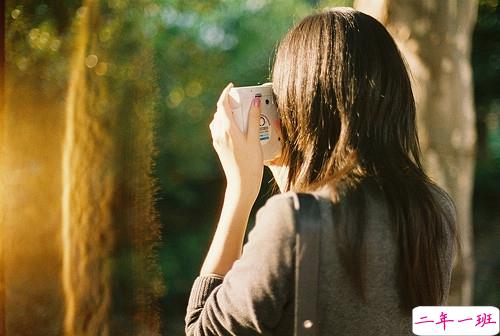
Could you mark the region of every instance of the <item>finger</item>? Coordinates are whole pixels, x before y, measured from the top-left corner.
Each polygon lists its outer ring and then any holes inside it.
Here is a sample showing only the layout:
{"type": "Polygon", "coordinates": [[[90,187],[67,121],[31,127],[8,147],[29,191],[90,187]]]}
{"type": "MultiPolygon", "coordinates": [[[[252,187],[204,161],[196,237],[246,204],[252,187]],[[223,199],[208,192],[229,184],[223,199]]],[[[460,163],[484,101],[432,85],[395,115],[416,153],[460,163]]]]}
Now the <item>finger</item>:
{"type": "Polygon", "coordinates": [[[210,124],[209,125],[212,135],[216,134],[222,130],[224,130],[225,129],[228,122],[222,118],[221,117],[220,112],[216,112],[210,124]]]}
{"type": "Polygon", "coordinates": [[[219,110],[225,107],[225,100],[226,100],[230,89],[234,86],[233,83],[229,83],[224,89],[221,94],[218,100],[217,105],[217,109],[219,110]]]}
{"type": "Polygon", "coordinates": [[[248,125],[247,140],[258,141],[259,139],[259,125],[261,110],[260,104],[261,104],[261,97],[255,97],[252,101],[248,117],[248,125]]]}
{"type": "Polygon", "coordinates": [[[219,118],[218,117],[217,110],[213,115],[212,119],[209,125],[209,127],[212,131],[213,130],[218,122],[219,118]]]}
{"type": "Polygon", "coordinates": [[[225,113],[220,111],[217,111],[214,115],[214,121],[216,128],[218,128],[226,132],[230,130],[232,125],[231,126],[232,122],[230,119],[228,119],[225,113]]]}
{"type": "Polygon", "coordinates": [[[230,83],[226,91],[222,94],[224,94],[224,98],[223,103],[224,107],[223,110],[227,118],[233,122],[234,120],[233,112],[230,103],[230,98],[229,94],[230,90],[233,86],[233,85],[234,84],[230,83]]]}
{"type": "Polygon", "coordinates": [[[218,146],[221,141],[221,139],[223,136],[223,131],[222,131],[220,122],[216,116],[212,121],[209,126],[212,140],[212,144],[216,150],[218,146]]]}
{"type": "Polygon", "coordinates": [[[230,99],[229,92],[233,85],[232,83],[229,83],[223,91],[219,99],[217,107],[217,110],[220,114],[222,119],[226,120],[228,127],[232,127],[230,128],[236,127],[232,109],[230,105],[230,99]]]}

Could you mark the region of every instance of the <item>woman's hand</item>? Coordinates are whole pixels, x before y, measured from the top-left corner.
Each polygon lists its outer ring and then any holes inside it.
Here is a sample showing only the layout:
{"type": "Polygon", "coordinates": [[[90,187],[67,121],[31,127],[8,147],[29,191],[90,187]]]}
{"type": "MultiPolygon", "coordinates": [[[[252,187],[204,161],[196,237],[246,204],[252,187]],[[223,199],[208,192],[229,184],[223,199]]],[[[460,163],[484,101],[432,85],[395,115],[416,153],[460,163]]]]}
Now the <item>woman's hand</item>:
{"type": "Polygon", "coordinates": [[[259,138],[260,98],[255,98],[249,111],[248,130],[246,135],[242,133],[236,124],[230,107],[228,93],[233,86],[231,82],[223,91],[217,103],[217,110],[210,125],[214,148],[218,155],[227,179],[227,187],[220,217],[215,234],[199,274],[215,274],[223,276],[230,270],[234,262],[240,257],[245,233],[251,209],[259,191],[263,173],[263,158],[259,138]]]}
{"type": "Polygon", "coordinates": [[[211,123],[210,128],[213,141],[213,146],[217,153],[225,174],[227,181],[227,188],[226,193],[233,193],[237,196],[249,202],[253,205],[260,189],[263,173],[263,159],[259,136],[260,98],[256,97],[252,102],[248,118],[248,130],[246,135],[237,127],[229,102],[229,90],[234,86],[231,82],[223,91],[217,103],[217,110],[211,123]]]}

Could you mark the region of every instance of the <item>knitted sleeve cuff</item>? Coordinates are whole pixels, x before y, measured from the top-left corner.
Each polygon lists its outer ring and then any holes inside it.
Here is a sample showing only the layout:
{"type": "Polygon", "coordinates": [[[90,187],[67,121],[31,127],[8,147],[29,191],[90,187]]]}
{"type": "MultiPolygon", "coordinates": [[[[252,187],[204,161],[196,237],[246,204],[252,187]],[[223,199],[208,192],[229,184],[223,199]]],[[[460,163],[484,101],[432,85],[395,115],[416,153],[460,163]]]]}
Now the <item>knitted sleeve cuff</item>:
{"type": "Polygon", "coordinates": [[[203,307],[208,297],[213,290],[223,282],[223,276],[212,274],[207,275],[201,275],[196,278],[191,289],[188,304],[188,309],[195,309],[203,307]]]}

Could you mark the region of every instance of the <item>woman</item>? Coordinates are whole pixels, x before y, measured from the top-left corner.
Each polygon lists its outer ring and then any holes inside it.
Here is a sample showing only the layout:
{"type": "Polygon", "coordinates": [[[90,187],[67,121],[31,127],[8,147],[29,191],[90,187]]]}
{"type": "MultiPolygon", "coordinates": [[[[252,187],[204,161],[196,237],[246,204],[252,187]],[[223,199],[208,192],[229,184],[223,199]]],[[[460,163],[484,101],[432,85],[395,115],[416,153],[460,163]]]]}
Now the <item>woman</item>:
{"type": "Polygon", "coordinates": [[[269,163],[282,193],[273,197],[258,211],[255,225],[241,254],[241,248],[250,210],[258,194],[263,172],[262,157],[258,138],[259,98],[254,99],[249,117],[249,128],[246,135],[240,132],[233,120],[227,97],[231,84],[223,90],[210,128],[214,145],[228,181],[222,212],[214,238],[200,273],[193,284],[186,315],[186,334],[191,335],[293,335],[293,296],[295,236],[293,206],[298,191],[315,194],[328,214],[321,223],[321,238],[318,312],[318,330],[320,335],[411,335],[411,311],[414,306],[445,304],[449,289],[453,253],[457,242],[454,207],[449,197],[429,180],[421,167],[415,120],[415,104],[405,64],[392,38],[380,23],[368,15],[347,8],[335,8],[305,18],[287,33],[277,49],[272,76],[273,86],[282,123],[283,149],[281,157],[269,163]]]}

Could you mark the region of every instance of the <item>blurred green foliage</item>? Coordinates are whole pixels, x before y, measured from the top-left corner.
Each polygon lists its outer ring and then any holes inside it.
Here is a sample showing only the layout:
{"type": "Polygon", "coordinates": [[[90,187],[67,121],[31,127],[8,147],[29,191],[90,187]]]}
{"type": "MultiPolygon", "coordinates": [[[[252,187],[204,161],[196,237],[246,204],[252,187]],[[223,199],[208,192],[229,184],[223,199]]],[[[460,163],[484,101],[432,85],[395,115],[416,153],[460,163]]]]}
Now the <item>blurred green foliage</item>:
{"type": "Polygon", "coordinates": [[[500,113],[500,97],[498,88],[500,87],[500,44],[499,40],[500,32],[500,5],[498,0],[481,0],[479,6],[478,17],[473,36],[472,63],[474,71],[474,76],[476,109],[478,125],[479,159],[479,165],[490,164],[500,158],[500,129],[499,125],[500,113]]]}
{"type": "Polygon", "coordinates": [[[193,206],[202,201],[198,195],[198,182],[219,178],[215,156],[211,146],[208,125],[215,110],[215,104],[221,90],[231,80],[237,85],[249,85],[268,81],[270,60],[274,47],[281,36],[297,17],[303,17],[312,7],[304,1],[279,0],[275,1],[254,0],[256,1],[233,0],[235,1],[165,1],[159,14],[161,23],[156,36],[156,55],[162,99],[158,127],[158,145],[160,152],[158,160],[158,169],[164,195],[170,205],[186,205],[193,206]]]}
{"type": "Polygon", "coordinates": [[[500,94],[500,0],[479,0],[478,17],[473,36],[472,61],[474,76],[477,130],[478,134],[477,154],[477,162],[474,187],[473,208],[474,237],[476,266],[474,301],[475,305],[500,305],[500,256],[497,252],[500,239],[500,94]]]}

